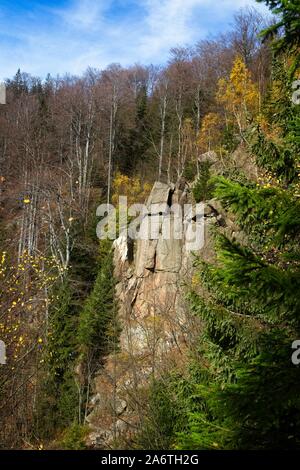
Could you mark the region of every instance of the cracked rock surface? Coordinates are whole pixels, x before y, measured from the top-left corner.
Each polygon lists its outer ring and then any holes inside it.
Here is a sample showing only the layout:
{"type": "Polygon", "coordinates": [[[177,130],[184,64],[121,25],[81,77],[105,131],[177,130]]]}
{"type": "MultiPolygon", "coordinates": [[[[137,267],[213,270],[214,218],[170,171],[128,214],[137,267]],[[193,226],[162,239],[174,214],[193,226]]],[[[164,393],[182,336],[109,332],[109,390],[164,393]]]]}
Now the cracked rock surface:
{"type": "MultiPolygon", "coordinates": [[[[91,411],[87,418],[91,430],[86,443],[92,448],[109,448],[113,443],[121,439],[128,442],[135,432],[143,415],[145,407],[145,395],[144,391],[152,378],[175,366],[179,368],[185,357],[187,331],[191,331],[191,322],[196,321],[188,316],[185,301],[185,293],[191,282],[193,271],[193,254],[187,248],[187,237],[180,234],[180,227],[185,223],[184,212],[170,212],[170,206],[175,203],[180,207],[189,202],[185,190],[180,190],[171,185],[156,182],[146,203],[147,213],[143,215],[140,225],[140,233],[149,233],[149,219],[151,219],[151,232],[148,238],[134,241],[133,257],[129,259],[128,238],[122,235],[114,243],[115,275],[117,279],[116,294],[119,306],[118,319],[122,329],[117,352],[108,356],[94,381],[93,394],[90,406],[91,411]],[[163,237],[163,232],[171,227],[169,240],[163,237]]],[[[203,223],[204,244],[198,251],[206,259],[212,258],[213,254],[209,232],[211,224],[223,222],[223,215],[216,201],[211,200],[204,207],[200,220],[188,213],[192,225],[203,223]]]]}

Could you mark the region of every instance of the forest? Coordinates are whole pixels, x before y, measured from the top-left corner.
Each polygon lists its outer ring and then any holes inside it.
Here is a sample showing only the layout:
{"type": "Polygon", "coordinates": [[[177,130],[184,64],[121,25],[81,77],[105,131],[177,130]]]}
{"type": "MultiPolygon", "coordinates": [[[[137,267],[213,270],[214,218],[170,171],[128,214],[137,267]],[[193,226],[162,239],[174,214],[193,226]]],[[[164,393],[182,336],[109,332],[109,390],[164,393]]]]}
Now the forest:
{"type": "MultiPolygon", "coordinates": [[[[186,47],[173,47],[166,65],[133,65],[127,68],[114,62],[103,70],[88,68],[82,76],[47,76],[45,80],[18,69],[13,77],[6,80],[6,104],[0,104],[0,339],[6,355],[0,359],[0,449],[47,450],[119,449],[243,450],[300,450],[300,351],[300,249],[300,0],[256,0],[270,7],[268,16],[251,7],[237,11],[227,32],[186,47]],[[184,308],[163,301],[163,308],[153,305],[144,323],[150,350],[127,354],[125,335],[135,335],[136,308],[125,305],[139,252],[135,244],[124,266],[116,254],[117,241],[97,238],[98,206],[105,203],[117,206],[119,195],[126,195],[130,203],[144,203],[158,183],[178,194],[185,192],[188,202],[205,204],[207,219],[217,218],[209,233],[209,253],[194,252],[186,274],[180,271],[178,292],[184,308]],[[106,393],[114,395],[114,407],[103,413],[101,401],[106,393]],[[108,373],[114,375],[114,385],[104,378],[108,373]],[[135,388],[127,386],[132,375],[135,388]],[[105,436],[100,431],[110,429],[105,436]]],[[[147,277],[137,276],[137,292],[146,289],[160,259],[147,270],[147,277]]],[[[167,298],[165,291],[155,299],[167,298]]],[[[171,244],[169,259],[176,248],[171,244]]]]}

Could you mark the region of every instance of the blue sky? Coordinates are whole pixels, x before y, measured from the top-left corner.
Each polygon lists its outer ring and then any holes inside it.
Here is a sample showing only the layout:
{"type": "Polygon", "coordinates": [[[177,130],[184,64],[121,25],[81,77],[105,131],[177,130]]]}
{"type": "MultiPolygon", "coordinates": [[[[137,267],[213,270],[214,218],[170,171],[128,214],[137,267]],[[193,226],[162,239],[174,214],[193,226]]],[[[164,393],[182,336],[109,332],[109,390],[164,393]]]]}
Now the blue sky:
{"type": "Polygon", "coordinates": [[[260,10],[267,10],[253,0],[48,0],[44,1],[36,0],[0,0],[0,80],[14,75],[18,68],[34,75],[45,77],[49,71],[52,75],[67,73],[80,74],[88,67],[105,68],[108,64],[116,62],[124,66],[136,63],[163,63],[167,60],[169,49],[174,46],[192,44],[203,38],[228,29],[235,11],[246,6],[255,6],[260,10]]]}

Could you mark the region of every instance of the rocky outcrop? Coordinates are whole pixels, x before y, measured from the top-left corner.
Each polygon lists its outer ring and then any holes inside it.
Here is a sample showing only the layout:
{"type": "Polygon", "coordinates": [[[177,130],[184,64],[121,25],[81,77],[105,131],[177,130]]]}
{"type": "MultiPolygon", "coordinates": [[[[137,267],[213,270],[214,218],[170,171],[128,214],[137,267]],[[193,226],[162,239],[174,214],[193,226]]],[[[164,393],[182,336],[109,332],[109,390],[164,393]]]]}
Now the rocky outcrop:
{"type": "Polygon", "coordinates": [[[204,243],[200,244],[197,250],[205,260],[213,257],[213,249],[209,234],[211,224],[226,225],[221,208],[215,200],[210,201],[201,208],[200,213],[191,208],[184,211],[184,205],[189,202],[187,192],[156,181],[146,204],[146,210],[141,219],[139,230],[141,237],[133,243],[124,233],[114,243],[115,275],[117,279],[116,295],[119,306],[119,322],[122,329],[118,349],[106,359],[105,364],[94,381],[94,393],[91,403],[91,411],[87,419],[91,429],[88,441],[90,447],[107,448],[120,439],[128,442],[134,434],[143,415],[145,404],[145,390],[151,379],[174,367],[184,367],[187,332],[192,331],[194,319],[189,316],[185,303],[185,291],[190,286],[193,273],[193,252],[191,242],[191,234],[197,226],[204,235],[204,243]],[[175,203],[177,210],[172,211],[175,203]],[[168,229],[170,236],[165,236],[168,229]]]}

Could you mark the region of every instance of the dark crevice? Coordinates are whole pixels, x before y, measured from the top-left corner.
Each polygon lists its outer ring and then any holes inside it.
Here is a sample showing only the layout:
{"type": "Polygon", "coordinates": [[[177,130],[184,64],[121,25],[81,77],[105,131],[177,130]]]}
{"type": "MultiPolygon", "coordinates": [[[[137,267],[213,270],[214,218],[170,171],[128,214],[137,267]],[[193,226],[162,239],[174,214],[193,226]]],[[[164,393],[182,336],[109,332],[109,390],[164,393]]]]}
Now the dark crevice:
{"type": "Polygon", "coordinates": [[[170,207],[172,206],[172,202],[174,191],[174,189],[170,189],[169,192],[167,201],[167,205],[170,207]]]}

